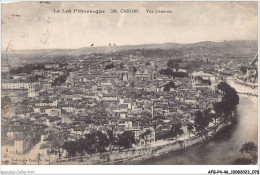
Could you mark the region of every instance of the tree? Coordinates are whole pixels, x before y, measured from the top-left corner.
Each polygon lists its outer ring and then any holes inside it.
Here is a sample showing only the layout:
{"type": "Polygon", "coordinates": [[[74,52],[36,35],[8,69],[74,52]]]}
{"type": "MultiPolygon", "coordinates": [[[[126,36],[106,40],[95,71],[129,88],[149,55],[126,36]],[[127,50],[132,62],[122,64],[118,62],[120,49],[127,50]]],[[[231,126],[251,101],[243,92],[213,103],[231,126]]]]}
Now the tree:
{"type": "Polygon", "coordinates": [[[183,131],[181,122],[176,123],[172,124],[171,129],[167,134],[166,132],[166,138],[176,138],[176,141],[179,135],[183,135],[184,133],[184,131],[183,131]]]}
{"type": "Polygon", "coordinates": [[[109,139],[108,139],[107,135],[99,131],[96,132],[88,134],[85,135],[85,139],[82,138],[76,141],[65,142],[63,146],[63,147],[68,153],[69,157],[77,156],[76,155],[77,153],[84,154],[82,153],[86,152],[89,154],[93,153],[94,152],[101,152],[105,151],[105,148],[108,147],[109,143],[109,139]]]}
{"type": "Polygon", "coordinates": [[[111,69],[115,67],[113,63],[107,65],[106,64],[105,69],[111,69]]]}
{"type": "Polygon", "coordinates": [[[187,73],[183,72],[173,72],[172,76],[173,78],[178,77],[182,78],[186,77],[190,77],[189,76],[187,73]]]}
{"type": "Polygon", "coordinates": [[[208,84],[210,87],[211,85],[212,84],[210,80],[203,80],[203,83],[208,84]]]}
{"type": "Polygon", "coordinates": [[[136,73],[137,69],[136,67],[133,67],[133,73],[136,73]]]}
{"type": "Polygon", "coordinates": [[[163,69],[158,72],[160,73],[167,76],[171,76],[172,78],[179,77],[183,78],[184,77],[189,77],[189,75],[187,73],[183,72],[174,72],[169,68],[165,68],[167,69],[163,69]]]}
{"type": "Polygon", "coordinates": [[[84,150],[90,154],[91,153],[96,152],[100,152],[100,153],[105,151],[105,148],[109,146],[109,140],[106,134],[103,133],[99,131],[96,132],[88,134],[85,135],[85,148],[84,150]]]}
{"type": "Polygon", "coordinates": [[[245,153],[250,155],[252,158],[252,162],[255,163],[256,163],[257,159],[257,147],[254,142],[245,142],[247,143],[243,144],[241,149],[240,150],[241,153],[244,154],[245,154],[245,153]]]}
{"type": "Polygon", "coordinates": [[[77,149],[77,153],[81,154],[82,155],[86,152],[85,148],[86,140],[84,138],[80,138],[77,142],[78,144],[77,148],[74,149],[77,149]]]}
{"type": "Polygon", "coordinates": [[[113,130],[108,130],[107,132],[108,138],[110,143],[113,143],[114,139],[113,130]]]}
{"type": "Polygon", "coordinates": [[[76,156],[77,152],[77,148],[78,144],[76,141],[68,141],[70,142],[65,142],[63,146],[63,147],[67,152],[69,157],[72,158],[70,157],[76,156]]]}
{"type": "Polygon", "coordinates": [[[109,143],[109,144],[117,146],[115,145],[118,145],[118,137],[115,137],[113,133],[113,128],[112,130],[108,130],[107,132],[109,143]]]}
{"type": "Polygon", "coordinates": [[[224,119],[228,121],[231,114],[236,108],[236,107],[239,103],[239,97],[235,89],[230,86],[230,85],[225,82],[222,82],[218,84],[217,87],[223,94],[222,101],[215,104],[214,107],[217,114],[220,114],[225,117],[224,119]],[[223,114],[225,115],[222,115],[223,114]]]}
{"type": "Polygon", "coordinates": [[[170,68],[174,68],[176,72],[178,72],[180,67],[180,63],[183,61],[180,59],[172,59],[167,62],[167,66],[170,68]]]}
{"type": "Polygon", "coordinates": [[[152,131],[149,129],[147,129],[142,135],[141,133],[141,138],[144,139],[145,143],[145,147],[146,149],[146,144],[148,140],[149,135],[151,135],[152,131]]]}
{"type": "MultiPolygon", "coordinates": [[[[202,136],[207,135],[207,130],[206,130],[209,124],[210,120],[207,115],[203,115],[204,114],[200,111],[197,111],[195,115],[196,117],[195,116],[194,126],[196,131],[202,135],[202,136]]],[[[203,113],[205,114],[205,112],[203,113]]]]}
{"type": "Polygon", "coordinates": [[[142,111],[141,113],[141,117],[142,116],[149,119],[152,118],[152,114],[150,112],[146,111],[142,111]]]}
{"type": "Polygon", "coordinates": [[[218,102],[216,103],[214,103],[213,106],[214,111],[216,112],[216,116],[222,116],[220,115],[224,114],[224,111],[222,107],[222,103],[218,102]]]}
{"type": "Polygon", "coordinates": [[[208,113],[210,119],[213,120],[214,120],[214,124],[218,123],[217,122],[218,114],[217,116],[215,109],[214,111],[214,106],[213,104],[213,109],[209,108],[208,113]]]}
{"type": "Polygon", "coordinates": [[[154,116],[153,120],[164,120],[165,118],[165,116],[163,115],[157,115],[155,116],[154,116]]]}
{"type": "Polygon", "coordinates": [[[43,63],[39,63],[41,64],[29,64],[22,66],[14,68],[11,68],[9,72],[11,74],[17,74],[24,73],[31,74],[34,70],[38,70],[45,69],[45,67],[43,63]]]}
{"type": "Polygon", "coordinates": [[[38,165],[40,165],[41,159],[41,154],[39,152],[37,155],[37,159],[38,165]]]}
{"type": "Polygon", "coordinates": [[[211,112],[212,109],[210,108],[208,108],[204,110],[203,113],[204,116],[207,121],[208,119],[208,123],[212,122],[213,120],[211,112]]]}
{"type": "Polygon", "coordinates": [[[61,156],[60,148],[62,148],[62,146],[63,146],[65,142],[64,143],[64,139],[63,135],[57,134],[53,134],[55,135],[52,135],[50,139],[51,139],[50,142],[51,148],[55,150],[58,150],[58,155],[60,159],[61,156]]]}
{"type": "Polygon", "coordinates": [[[109,140],[106,134],[103,133],[99,131],[95,133],[95,138],[96,144],[97,148],[96,146],[98,152],[104,152],[106,147],[110,146],[109,145],[109,140]]]}
{"type": "Polygon", "coordinates": [[[190,137],[190,133],[194,130],[194,125],[192,123],[188,123],[187,125],[187,129],[189,133],[189,137],[190,137]]]}
{"type": "Polygon", "coordinates": [[[66,80],[70,73],[70,70],[66,70],[63,75],[58,76],[54,81],[52,84],[52,86],[59,86],[64,83],[66,82],[66,80]]]}
{"type": "Polygon", "coordinates": [[[164,75],[171,76],[173,75],[173,71],[169,68],[165,68],[167,69],[163,69],[159,71],[160,73],[164,75]]]}
{"type": "Polygon", "coordinates": [[[231,109],[234,109],[239,103],[239,97],[235,89],[230,86],[230,85],[225,82],[222,82],[217,85],[217,88],[223,92],[224,96],[222,100],[223,101],[227,101],[231,107],[231,109]]]}
{"type": "Polygon", "coordinates": [[[89,154],[90,154],[96,151],[95,146],[94,148],[95,140],[95,135],[92,133],[88,134],[85,135],[84,150],[89,154]]]}
{"type": "Polygon", "coordinates": [[[209,80],[205,80],[200,76],[196,76],[195,79],[199,80],[201,83],[206,84],[210,86],[211,86],[211,81],[209,80]]]}
{"type": "Polygon", "coordinates": [[[121,68],[119,69],[124,69],[124,63],[120,63],[119,67],[121,68]]]}
{"type": "Polygon", "coordinates": [[[171,81],[171,82],[168,83],[164,85],[164,91],[170,91],[171,88],[176,88],[175,83],[171,81]]]}
{"type": "Polygon", "coordinates": [[[245,75],[247,72],[247,67],[245,66],[241,66],[240,69],[241,72],[245,75]]]}
{"type": "Polygon", "coordinates": [[[135,135],[134,132],[130,131],[126,131],[124,132],[120,135],[119,136],[118,145],[119,147],[130,148],[132,147],[132,144],[136,143],[135,139],[135,135]]]}

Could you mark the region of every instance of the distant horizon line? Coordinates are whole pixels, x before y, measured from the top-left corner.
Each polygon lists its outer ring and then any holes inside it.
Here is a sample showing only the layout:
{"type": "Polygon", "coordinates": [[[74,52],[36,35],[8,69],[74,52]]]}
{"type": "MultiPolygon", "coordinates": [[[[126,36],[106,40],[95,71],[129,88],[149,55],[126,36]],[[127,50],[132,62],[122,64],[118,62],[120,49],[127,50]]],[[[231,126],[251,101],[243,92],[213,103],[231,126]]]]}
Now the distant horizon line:
{"type": "MultiPolygon", "coordinates": [[[[170,42],[158,43],[151,43],[135,44],[137,45],[133,44],[117,45],[115,46],[117,47],[134,46],[154,45],[172,44],[180,44],[185,45],[190,44],[194,44],[206,42],[211,42],[215,43],[220,42],[224,42],[241,41],[257,41],[259,40],[247,39],[239,39],[237,40],[207,40],[195,42],[187,43],[170,42]]],[[[106,47],[110,47],[109,45],[103,45],[101,46],[92,46],[94,47],[89,46],[74,48],[52,48],[34,49],[17,49],[10,52],[21,51],[29,51],[52,50],[75,50],[85,48],[97,48],[106,47]]],[[[5,53],[6,52],[5,50],[1,50],[1,53],[5,53]]],[[[114,46],[113,46],[112,47],[116,47],[114,46]]],[[[113,42],[112,44],[114,44],[113,42]]]]}

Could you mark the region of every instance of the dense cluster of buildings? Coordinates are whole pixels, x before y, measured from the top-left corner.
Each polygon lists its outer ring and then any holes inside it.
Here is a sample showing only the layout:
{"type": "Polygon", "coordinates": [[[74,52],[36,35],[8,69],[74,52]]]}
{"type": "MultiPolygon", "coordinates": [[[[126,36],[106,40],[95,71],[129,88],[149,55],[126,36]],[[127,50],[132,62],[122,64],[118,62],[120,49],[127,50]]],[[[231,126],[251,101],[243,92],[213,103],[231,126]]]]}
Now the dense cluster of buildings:
{"type": "MultiPolygon", "coordinates": [[[[213,63],[207,63],[194,72],[185,77],[173,77],[161,74],[159,70],[167,68],[166,65],[159,65],[160,59],[149,58],[136,54],[132,54],[124,56],[118,56],[116,52],[112,54],[106,54],[106,59],[100,59],[93,54],[82,58],[70,60],[65,63],[45,63],[44,68],[31,71],[31,74],[21,73],[9,75],[2,79],[2,96],[8,97],[12,102],[8,112],[3,113],[3,120],[2,124],[6,126],[2,130],[2,154],[7,156],[12,153],[15,154],[26,153],[35,146],[39,141],[46,142],[50,140],[52,134],[60,134],[64,136],[64,142],[69,141],[77,140],[81,138],[86,134],[98,131],[106,133],[110,130],[116,136],[126,131],[133,131],[138,145],[144,145],[144,140],[140,137],[148,128],[150,132],[147,143],[152,143],[156,141],[156,135],[171,128],[172,124],[178,122],[182,123],[184,130],[188,122],[193,122],[195,112],[199,110],[202,111],[209,108],[213,108],[212,104],[221,100],[221,95],[216,89],[217,84],[225,79],[219,74],[209,72],[212,67],[221,72],[221,65],[217,64],[218,59],[213,63]],[[164,86],[170,82],[174,82],[175,86],[166,91],[164,86]]],[[[43,149],[51,150],[53,146],[49,145],[43,149]]],[[[188,72],[184,68],[179,71],[188,72]]]]}

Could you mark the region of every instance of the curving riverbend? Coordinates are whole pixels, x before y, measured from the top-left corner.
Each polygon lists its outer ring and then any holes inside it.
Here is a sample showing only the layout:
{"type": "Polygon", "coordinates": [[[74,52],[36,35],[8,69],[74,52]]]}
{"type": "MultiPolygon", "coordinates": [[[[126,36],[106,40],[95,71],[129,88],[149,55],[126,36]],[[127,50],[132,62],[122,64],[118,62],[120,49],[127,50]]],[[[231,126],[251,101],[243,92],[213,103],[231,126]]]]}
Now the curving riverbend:
{"type": "Polygon", "coordinates": [[[230,128],[226,129],[221,132],[217,134],[213,140],[207,143],[199,144],[190,148],[181,151],[169,153],[169,154],[158,157],[153,158],[139,162],[136,162],[136,164],[156,165],[205,165],[216,165],[221,164],[225,165],[231,164],[238,158],[242,157],[239,151],[241,147],[244,143],[249,141],[253,141],[257,144],[258,132],[258,117],[257,98],[244,95],[240,95],[240,102],[237,108],[237,124],[230,128]]]}

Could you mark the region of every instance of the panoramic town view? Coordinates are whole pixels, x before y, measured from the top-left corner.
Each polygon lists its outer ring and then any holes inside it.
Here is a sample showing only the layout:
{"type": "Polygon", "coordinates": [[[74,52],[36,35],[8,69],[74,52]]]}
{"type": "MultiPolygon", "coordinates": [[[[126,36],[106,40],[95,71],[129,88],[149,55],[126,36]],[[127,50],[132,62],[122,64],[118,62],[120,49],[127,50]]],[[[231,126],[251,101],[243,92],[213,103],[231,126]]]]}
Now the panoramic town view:
{"type": "MultiPolygon", "coordinates": [[[[17,49],[15,39],[6,39],[6,46],[2,48],[1,77],[1,163],[8,165],[46,165],[50,164],[65,165],[119,165],[123,164],[140,165],[214,165],[218,164],[227,165],[240,165],[257,164],[258,122],[257,118],[258,114],[258,61],[257,40],[230,40],[193,42],[186,44],[175,42],[165,42],[157,44],[138,44],[126,45],[104,39],[105,44],[101,46],[93,40],[84,47],[68,49],[17,49]]],[[[49,42],[47,38],[45,44],[49,42]]]]}

